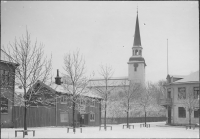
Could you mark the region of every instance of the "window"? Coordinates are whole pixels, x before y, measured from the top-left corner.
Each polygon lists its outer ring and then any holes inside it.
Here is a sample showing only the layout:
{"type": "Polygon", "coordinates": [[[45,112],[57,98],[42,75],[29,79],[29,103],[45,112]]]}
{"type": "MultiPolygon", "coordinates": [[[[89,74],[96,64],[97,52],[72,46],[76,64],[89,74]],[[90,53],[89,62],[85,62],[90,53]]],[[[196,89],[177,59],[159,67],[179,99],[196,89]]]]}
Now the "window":
{"type": "Polygon", "coordinates": [[[61,99],[61,104],[67,104],[67,96],[62,96],[61,99]]]}
{"type": "Polygon", "coordinates": [[[184,87],[180,87],[182,88],[178,88],[178,99],[186,99],[186,88],[184,87]]]}
{"type": "Polygon", "coordinates": [[[199,87],[194,87],[194,99],[199,99],[199,87]]]}
{"type": "Polygon", "coordinates": [[[8,99],[4,97],[1,97],[1,114],[8,114],[8,99]]]}
{"type": "Polygon", "coordinates": [[[95,100],[92,100],[91,103],[91,107],[95,107],[95,100]]]}
{"type": "Polygon", "coordinates": [[[179,118],[186,118],[186,111],[184,107],[178,107],[178,114],[179,118]]]}
{"type": "Polygon", "coordinates": [[[200,109],[196,109],[198,110],[194,110],[194,118],[199,118],[200,109]]]}
{"type": "Polygon", "coordinates": [[[95,113],[91,112],[93,113],[90,113],[90,121],[95,121],[95,113]]]}
{"type": "Polygon", "coordinates": [[[135,55],[138,55],[138,50],[136,48],[135,53],[135,55]]]}
{"type": "Polygon", "coordinates": [[[11,85],[13,85],[13,80],[11,72],[7,70],[2,70],[1,68],[0,72],[0,76],[2,83],[2,85],[6,86],[11,85]]]}
{"type": "Polygon", "coordinates": [[[134,66],[134,71],[137,71],[138,63],[135,63],[134,66]]]}
{"type": "Polygon", "coordinates": [[[80,105],[85,105],[85,100],[81,99],[80,101],[80,105]]]}
{"type": "Polygon", "coordinates": [[[60,122],[68,122],[68,113],[66,112],[61,112],[60,115],[60,122]]]}
{"type": "Polygon", "coordinates": [[[167,98],[171,98],[171,88],[168,88],[167,91],[167,98]]]}

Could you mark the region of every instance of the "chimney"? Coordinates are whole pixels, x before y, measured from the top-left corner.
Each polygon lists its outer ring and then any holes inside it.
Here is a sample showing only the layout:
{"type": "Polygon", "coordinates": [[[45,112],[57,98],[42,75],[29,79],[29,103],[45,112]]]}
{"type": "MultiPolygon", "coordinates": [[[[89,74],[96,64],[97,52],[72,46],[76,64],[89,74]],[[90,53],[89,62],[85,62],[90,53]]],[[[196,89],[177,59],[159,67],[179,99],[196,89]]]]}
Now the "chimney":
{"type": "Polygon", "coordinates": [[[167,83],[171,83],[171,78],[169,74],[168,73],[166,80],[167,78],[167,83]]]}
{"type": "Polygon", "coordinates": [[[55,77],[55,82],[57,85],[61,85],[61,77],[59,77],[59,70],[57,68],[57,77],[55,77]]]}

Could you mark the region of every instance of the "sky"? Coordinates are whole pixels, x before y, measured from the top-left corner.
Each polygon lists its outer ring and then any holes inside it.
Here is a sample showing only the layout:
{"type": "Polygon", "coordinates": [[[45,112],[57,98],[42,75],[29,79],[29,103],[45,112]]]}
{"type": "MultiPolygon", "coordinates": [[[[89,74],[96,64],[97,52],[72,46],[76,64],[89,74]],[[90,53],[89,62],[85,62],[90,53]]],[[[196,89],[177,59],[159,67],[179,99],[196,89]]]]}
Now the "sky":
{"type": "Polygon", "coordinates": [[[53,74],[56,75],[56,68],[64,74],[64,58],[65,54],[74,51],[79,50],[85,59],[87,72],[88,76],[95,72],[94,77],[100,77],[99,73],[100,65],[110,65],[114,70],[113,77],[128,77],[128,66],[127,62],[132,55],[132,51],[137,13],[138,6],[138,12],[141,40],[143,51],[143,56],[147,65],[145,69],[146,81],[156,82],[160,80],[165,80],[167,75],[167,38],[168,40],[168,71],[170,75],[186,75],[199,70],[199,16],[198,1],[94,1],[33,1],[5,1],[1,3],[1,46],[5,47],[9,47],[9,42],[14,42],[15,38],[19,39],[24,34],[27,28],[31,35],[32,42],[38,41],[44,44],[45,55],[50,56],[52,53],[53,74]]]}

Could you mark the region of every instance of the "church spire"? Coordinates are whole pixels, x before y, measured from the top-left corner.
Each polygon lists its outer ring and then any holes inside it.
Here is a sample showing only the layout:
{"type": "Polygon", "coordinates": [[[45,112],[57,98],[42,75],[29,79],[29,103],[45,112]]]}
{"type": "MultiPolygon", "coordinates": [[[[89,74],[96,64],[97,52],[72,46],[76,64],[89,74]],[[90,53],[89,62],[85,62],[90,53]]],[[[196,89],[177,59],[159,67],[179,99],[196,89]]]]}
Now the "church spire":
{"type": "Polygon", "coordinates": [[[138,14],[138,10],[137,8],[137,13],[136,22],[135,31],[134,40],[133,47],[136,46],[141,46],[141,41],[140,34],[139,25],[138,14]]]}

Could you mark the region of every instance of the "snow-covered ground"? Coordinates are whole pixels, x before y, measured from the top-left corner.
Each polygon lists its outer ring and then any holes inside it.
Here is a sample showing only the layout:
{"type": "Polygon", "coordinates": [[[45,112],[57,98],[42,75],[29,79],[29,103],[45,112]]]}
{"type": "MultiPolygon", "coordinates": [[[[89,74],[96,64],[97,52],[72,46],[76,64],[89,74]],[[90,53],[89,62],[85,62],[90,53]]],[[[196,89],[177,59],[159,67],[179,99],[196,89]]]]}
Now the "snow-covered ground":
{"type": "MultiPolygon", "coordinates": [[[[112,125],[113,129],[108,128],[106,132],[103,128],[99,131],[99,127],[83,127],[83,131],[81,134],[79,129],[78,128],[75,134],[74,134],[71,129],[69,133],[67,133],[67,129],[63,127],[48,127],[28,128],[29,129],[34,129],[36,133],[35,137],[33,137],[33,133],[29,133],[25,138],[195,138],[199,138],[199,128],[191,129],[187,129],[187,131],[185,127],[183,127],[165,126],[165,122],[151,122],[151,127],[149,128],[141,127],[140,129],[140,123],[132,123],[136,126],[135,127],[134,129],[128,129],[126,128],[122,129],[122,124],[116,125],[112,125]]],[[[16,129],[3,128],[1,133],[1,138],[15,138],[15,131],[16,129]]],[[[16,138],[21,138],[23,137],[21,132],[19,132],[16,138]]],[[[21,129],[23,128],[17,128],[19,129],[17,130],[21,129]]]]}

